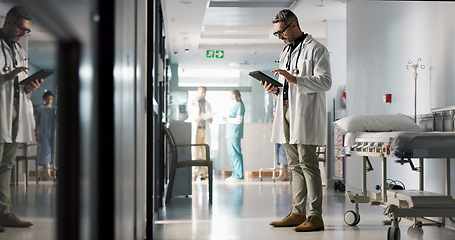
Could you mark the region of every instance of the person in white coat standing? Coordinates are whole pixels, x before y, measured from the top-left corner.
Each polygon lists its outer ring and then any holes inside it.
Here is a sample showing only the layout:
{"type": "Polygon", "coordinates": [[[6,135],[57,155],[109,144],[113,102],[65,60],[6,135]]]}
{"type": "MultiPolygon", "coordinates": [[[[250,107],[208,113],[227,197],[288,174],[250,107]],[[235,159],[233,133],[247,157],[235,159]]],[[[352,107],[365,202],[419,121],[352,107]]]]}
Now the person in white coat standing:
{"type": "MultiPolygon", "coordinates": [[[[210,127],[209,123],[213,122],[211,104],[205,99],[206,91],[206,87],[200,86],[197,91],[197,97],[190,102],[188,107],[189,117],[192,123],[192,144],[201,144],[206,143],[210,145],[210,127]]],[[[195,181],[199,172],[199,168],[201,168],[201,175],[200,173],[201,180],[207,179],[208,168],[206,167],[193,166],[192,173],[192,177],[195,181]]],[[[206,155],[205,148],[202,146],[193,147],[192,154],[192,160],[198,160],[200,155],[205,160],[207,156],[206,155]]]]}
{"type": "Polygon", "coordinates": [[[10,9],[7,14],[3,27],[0,29],[1,45],[3,55],[0,59],[0,231],[4,230],[1,226],[6,227],[28,227],[33,225],[33,223],[21,220],[12,214],[10,210],[10,180],[11,171],[15,163],[16,151],[19,143],[33,141],[34,137],[34,127],[33,106],[30,98],[32,93],[38,89],[43,80],[37,79],[24,86],[19,83],[28,76],[27,57],[25,52],[17,41],[30,32],[31,18],[29,14],[21,7],[16,6],[10,9]]]}
{"type": "Polygon", "coordinates": [[[292,173],[293,182],[292,187],[293,196],[291,213],[282,220],[269,223],[275,227],[294,227],[295,232],[318,231],[325,229],[322,217],[322,181],[316,151],[316,146],[325,144],[326,128],[326,92],[332,87],[331,74],[328,50],[310,35],[301,31],[297,17],[291,10],[283,9],[272,20],[275,36],[282,40],[286,45],[279,57],[279,69],[272,70],[275,75],[279,75],[279,81],[285,86],[278,88],[266,82],[261,82],[266,92],[277,94],[276,116],[273,122],[272,141],[284,144],[289,166],[292,173]]]}

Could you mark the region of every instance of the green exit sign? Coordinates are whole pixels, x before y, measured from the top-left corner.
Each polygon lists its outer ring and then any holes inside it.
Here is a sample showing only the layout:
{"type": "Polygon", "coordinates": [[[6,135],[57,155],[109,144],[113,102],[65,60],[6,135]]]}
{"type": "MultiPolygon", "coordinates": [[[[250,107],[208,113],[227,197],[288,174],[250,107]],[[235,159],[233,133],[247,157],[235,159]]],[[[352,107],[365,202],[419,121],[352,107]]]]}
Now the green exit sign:
{"type": "Polygon", "coordinates": [[[206,53],[206,58],[224,58],[224,50],[207,50],[206,53]]]}

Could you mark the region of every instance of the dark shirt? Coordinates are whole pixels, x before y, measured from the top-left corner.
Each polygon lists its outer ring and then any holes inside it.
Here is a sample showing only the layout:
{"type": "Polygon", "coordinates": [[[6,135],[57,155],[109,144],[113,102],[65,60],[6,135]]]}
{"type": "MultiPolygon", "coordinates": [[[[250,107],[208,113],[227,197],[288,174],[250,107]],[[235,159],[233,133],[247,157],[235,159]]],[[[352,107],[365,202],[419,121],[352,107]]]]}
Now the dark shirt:
{"type": "MultiPolygon", "coordinates": [[[[303,42],[307,35],[307,34],[304,33],[303,35],[297,38],[294,42],[294,43],[289,44],[290,48],[289,46],[288,60],[286,64],[286,67],[289,72],[291,69],[291,54],[300,43],[303,42]]],[[[283,99],[284,101],[288,100],[288,93],[289,85],[288,81],[285,81],[283,89],[283,99]]]]}
{"type": "MultiPolygon", "coordinates": [[[[205,107],[205,99],[198,99],[199,111],[199,116],[202,116],[205,112],[206,114],[205,107]]],[[[202,127],[204,128],[206,124],[206,121],[201,121],[199,122],[198,123],[198,127],[202,127]]]]}

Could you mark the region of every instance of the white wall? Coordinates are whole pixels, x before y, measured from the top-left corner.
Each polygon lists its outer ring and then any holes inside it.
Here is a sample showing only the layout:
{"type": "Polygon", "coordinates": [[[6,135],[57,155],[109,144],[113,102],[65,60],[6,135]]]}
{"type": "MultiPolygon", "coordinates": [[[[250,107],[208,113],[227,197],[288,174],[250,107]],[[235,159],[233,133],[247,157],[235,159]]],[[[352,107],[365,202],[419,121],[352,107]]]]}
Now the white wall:
{"type": "Polygon", "coordinates": [[[345,113],[345,111],[342,106],[342,87],[346,85],[346,21],[327,21],[327,47],[330,54],[331,67],[332,75],[332,88],[327,93],[327,111],[333,113],[333,99],[335,99],[335,107],[336,119],[343,117],[345,113]]]}
{"type": "MultiPolygon", "coordinates": [[[[450,86],[454,84],[443,84],[454,81],[454,72],[453,67],[455,42],[452,38],[455,34],[454,22],[455,2],[395,2],[373,1],[347,1],[347,109],[348,115],[367,114],[386,114],[401,113],[414,116],[414,86],[413,69],[407,69],[408,60],[415,61],[421,57],[425,69],[418,69],[417,100],[417,114],[431,113],[431,102],[443,104],[452,98],[453,92],[446,94],[442,91],[430,94],[431,84],[430,79],[434,87],[436,83],[443,86],[450,86]],[[385,93],[392,93],[392,104],[386,104],[382,101],[385,93]]],[[[441,162],[426,161],[425,188],[430,191],[443,192],[442,181],[444,169],[441,162]]],[[[417,174],[411,172],[409,166],[401,166],[389,160],[389,178],[402,180],[408,188],[418,188],[417,174]]],[[[353,157],[346,160],[346,183],[356,187],[361,186],[360,177],[360,160],[353,157]]],[[[379,183],[380,177],[380,162],[372,158],[376,170],[368,175],[372,186],[379,183]]]]}
{"type": "MultiPolygon", "coordinates": [[[[405,68],[409,60],[416,62],[418,58],[422,59],[421,64],[427,65],[425,70],[419,69],[418,88],[417,114],[430,112],[429,72],[431,59],[432,44],[434,37],[431,33],[433,27],[437,22],[433,15],[437,14],[437,4],[425,2],[398,2],[350,1],[347,8],[348,36],[347,53],[348,57],[347,62],[347,83],[348,99],[347,103],[349,115],[362,114],[395,113],[399,112],[409,115],[414,115],[414,85],[413,70],[405,68]],[[387,93],[392,93],[392,104],[385,104],[382,97],[387,93]]],[[[449,7],[454,4],[446,3],[449,7]]]]}

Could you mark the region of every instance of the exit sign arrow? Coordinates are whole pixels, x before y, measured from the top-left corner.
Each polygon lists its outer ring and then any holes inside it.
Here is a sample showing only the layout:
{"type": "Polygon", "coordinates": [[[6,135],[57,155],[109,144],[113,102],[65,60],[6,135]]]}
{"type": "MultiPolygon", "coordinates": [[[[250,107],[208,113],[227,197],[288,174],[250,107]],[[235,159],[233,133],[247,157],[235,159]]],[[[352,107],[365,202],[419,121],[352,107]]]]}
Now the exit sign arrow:
{"type": "Polygon", "coordinates": [[[224,50],[206,50],[206,58],[224,58],[224,50]]]}
{"type": "Polygon", "coordinates": [[[224,51],[222,50],[216,50],[215,53],[215,57],[218,58],[224,58],[224,51]]]}

